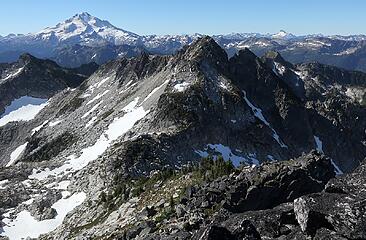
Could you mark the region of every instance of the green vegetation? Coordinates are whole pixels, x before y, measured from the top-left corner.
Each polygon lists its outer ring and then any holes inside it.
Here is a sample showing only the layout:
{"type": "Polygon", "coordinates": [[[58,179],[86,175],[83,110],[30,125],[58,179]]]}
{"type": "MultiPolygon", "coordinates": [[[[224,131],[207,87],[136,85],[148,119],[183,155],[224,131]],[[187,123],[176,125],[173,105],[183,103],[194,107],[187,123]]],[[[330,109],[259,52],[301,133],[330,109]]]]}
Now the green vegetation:
{"type": "Polygon", "coordinates": [[[199,177],[203,178],[203,180],[210,181],[220,177],[223,176],[227,175],[231,173],[236,169],[231,161],[225,161],[222,156],[217,157],[216,161],[210,156],[206,158],[202,159],[200,164],[198,168],[194,169],[194,173],[198,174],[199,177]]]}
{"type": "MultiPolygon", "coordinates": [[[[200,185],[207,181],[211,181],[219,177],[227,175],[235,171],[235,169],[231,161],[226,161],[220,156],[215,160],[210,156],[202,159],[199,164],[188,165],[180,170],[175,170],[167,168],[155,173],[151,177],[141,176],[142,177],[119,180],[122,183],[117,184],[114,188],[108,191],[101,192],[98,202],[98,204],[104,205],[105,211],[95,218],[88,224],[74,228],[72,232],[75,234],[79,232],[83,229],[87,229],[92,227],[103,221],[108,217],[110,213],[118,209],[120,205],[124,203],[131,197],[139,197],[148,201],[142,201],[144,206],[149,203],[154,203],[155,200],[164,199],[170,205],[164,208],[156,215],[155,220],[156,223],[162,222],[170,219],[176,215],[175,210],[176,200],[173,196],[173,192],[168,191],[168,195],[163,195],[161,191],[165,191],[167,186],[169,188],[175,187],[179,184],[178,188],[183,195],[187,186],[194,185],[200,185]],[[188,182],[181,178],[187,175],[190,176],[188,182]],[[160,185],[165,187],[155,187],[160,185]],[[152,201],[151,197],[155,197],[152,201]]],[[[210,215],[217,211],[220,206],[216,205],[211,208],[205,210],[206,215],[210,215]]]]}

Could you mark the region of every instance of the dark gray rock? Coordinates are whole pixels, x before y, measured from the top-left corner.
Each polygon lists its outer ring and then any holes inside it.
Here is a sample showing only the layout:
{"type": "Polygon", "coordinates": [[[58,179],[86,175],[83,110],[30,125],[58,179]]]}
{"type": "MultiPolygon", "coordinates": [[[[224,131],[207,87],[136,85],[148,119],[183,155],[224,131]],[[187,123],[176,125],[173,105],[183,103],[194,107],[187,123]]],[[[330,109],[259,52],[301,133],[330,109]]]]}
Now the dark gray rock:
{"type": "Polygon", "coordinates": [[[361,239],[366,238],[366,228],[364,227],[366,222],[366,217],[365,213],[366,209],[365,194],[364,184],[366,183],[366,178],[365,163],[361,163],[363,164],[352,173],[330,181],[323,192],[300,197],[294,201],[294,210],[298,221],[303,231],[312,236],[316,235],[321,236],[324,231],[318,232],[321,228],[327,229],[341,236],[351,239],[361,239]]]}

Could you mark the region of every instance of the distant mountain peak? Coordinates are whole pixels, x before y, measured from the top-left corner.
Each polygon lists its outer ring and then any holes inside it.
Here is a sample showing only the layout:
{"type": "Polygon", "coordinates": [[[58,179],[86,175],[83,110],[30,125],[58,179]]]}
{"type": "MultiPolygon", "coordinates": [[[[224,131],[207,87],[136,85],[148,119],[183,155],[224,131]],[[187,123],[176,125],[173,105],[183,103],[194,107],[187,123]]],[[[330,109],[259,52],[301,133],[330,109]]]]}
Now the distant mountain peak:
{"type": "Polygon", "coordinates": [[[104,44],[108,42],[111,42],[117,45],[126,44],[132,44],[136,42],[139,37],[138,35],[133,33],[116,27],[107,21],[98,18],[93,16],[86,12],[82,12],[74,15],[74,16],[64,21],[59,23],[53,27],[48,27],[41,31],[36,34],[36,37],[46,40],[51,41],[58,43],[62,42],[63,43],[72,44],[79,43],[88,45],[93,44],[97,44],[99,43],[104,44]]]}
{"type": "Polygon", "coordinates": [[[92,17],[92,15],[87,12],[80,12],[82,13],[78,13],[74,16],[85,17],[92,17]]]}
{"type": "Polygon", "coordinates": [[[292,34],[285,31],[285,30],[281,30],[277,33],[270,36],[273,38],[282,39],[291,39],[296,37],[296,36],[292,34]]]}

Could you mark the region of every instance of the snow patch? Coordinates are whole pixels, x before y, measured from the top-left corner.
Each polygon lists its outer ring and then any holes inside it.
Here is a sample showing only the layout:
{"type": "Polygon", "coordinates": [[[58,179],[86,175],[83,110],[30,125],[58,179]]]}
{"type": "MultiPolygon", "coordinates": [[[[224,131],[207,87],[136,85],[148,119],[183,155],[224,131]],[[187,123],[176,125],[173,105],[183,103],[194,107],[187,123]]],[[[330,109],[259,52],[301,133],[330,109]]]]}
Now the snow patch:
{"type": "Polygon", "coordinates": [[[165,82],[151,91],[143,101],[141,104],[148,100],[150,97],[154,95],[157,91],[165,86],[170,80],[166,80],[165,82]]]}
{"type": "Polygon", "coordinates": [[[87,106],[95,101],[99,99],[109,92],[109,90],[108,90],[104,91],[104,92],[100,94],[100,93],[88,102],[87,102],[86,106],[87,106]]]}
{"type": "Polygon", "coordinates": [[[314,135],[314,138],[316,146],[316,150],[321,153],[325,153],[323,151],[323,146],[322,142],[319,137],[314,135]]]}
{"type": "MultiPolygon", "coordinates": [[[[324,154],[323,149],[323,144],[319,137],[314,135],[314,138],[316,146],[316,150],[319,152],[324,154]]],[[[335,170],[336,175],[340,175],[344,173],[343,172],[339,167],[338,164],[337,166],[333,159],[331,159],[331,163],[333,166],[335,170]]]]}
{"type": "MultiPolygon", "coordinates": [[[[234,166],[238,167],[243,163],[251,164],[259,166],[259,162],[256,158],[256,154],[250,154],[246,157],[239,156],[234,154],[230,148],[230,147],[222,145],[223,144],[207,144],[207,146],[204,151],[199,150],[195,150],[195,152],[199,155],[204,158],[209,156],[210,155],[208,151],[214,151],[215,153],[219,153],[223,158],[226,162],[227,161],[231,160],[234,166]]],[[[213,157],[216,158],[216,156],[213,157]]]]}
{"type": "Polygon", "coordinates": [[[31,136],[32,135],[33,135],[37,132],[49,122],[49,120],[44,121],[41,125],[40,125],[33,129],[32,130],[31,136]]]}
{"type": "Polygon", "coordinates": [[[28,205],[32,204],[34,202],[34,198],[30,198],[30,199],[24,202],[23,203],[23,204],[28,205]]]}
{"type": "Polygon", "coordinates": [[[228,90],[228,86],[223,82],[220,82],[219,84],[219,88],[220,87],[225,90],[228,90]]]}
{"type": "Polygon", "coordinates": [[[5,112],[2,115],[0,119],[0,127],[5,125],[10,122],[17,121],[29,121],[33,119],[44,107],[48,105],[47,99],[33,98],[34,97],[23,96],[23,97],[13,100],[11,104],[5,108],[5,112]]]}
{"type": "Polygon", "coordinates": [[[246,93],[247,92],[243,91],[245,101],[247,104],[252,110],[255,116],[263,122],[266,126],[270,128],[272,132],[272,136],[276,141],[282,148],[287,148],[289,147],[285,144],[283,142],[280,138],[276,131],[272,128],[270,124],[265,118],[262,113],[262,110],[259,108],[253,105],[249,100],[246,95],[246,93]]]}
{"type": "Polygon", "coordinates": [[[55,120],[57,121],[50,122],[49,125],[51,127],[53,127],[61,123],[63,120],[55,120]]]}
{"type": "Polygon", "coordinates": [[[27,142],[22,145],[21,145],[14,150],[10,155],[10,160],[7,164],[6,167],[8,167],[14,164],[16,160],[18,160],[19,157],[23,152],[28,144],[28,142],[27,142]]]}
{"type": "Polygon", "coordinates": [[[277,62],[274,62],[274,68],[275,66],[274,70],[277,75],[283,75],[285,73],[286,69],[283,65],[277,62]]]}
{"type": "Polygon", "coordinates": [[[103,102],[103,101],[102,99],[99,103],[94,106],[81,117],[82,119],[86,118],[89,114],[95,111],[103,102]]]}
{"type": "Polygon", "coordinates": [[[70,212],[78,206],[85,200],[86,196],[87,195],[83,192],[72,194],[69,198],[63,198],[54,203],[51,207],[57,211],[57,216],[53,219],[49,219],[41,221],[38,221],[32,217],[29,211],[24,210],[17,214],[17,217],[14,219],[4,218],[3,221],[5,225],[1,234],[1,235],[9,237],[9,239],[13,240],[24,239],[28,237],[33,238],[38,238],[42,234],[52,231],[62,224],[62,222],[68,213],[70,212]]]}
{"type": "Polygon", "coordinates": [[[98,83],[96,85],[97,89],[98,88],[111,78],[112,77],[108,77],[103,79],[98,83]]]}
{"type": "Polygon", "coordinates": [[[182,83],[176,84],[174,87],[174,89],[178,92],[183,92],[187,89],[190,84],[188,82],[184,82],[182,83]]]}
{"type": "Polygon", "coordinates": [[[17,76],[18,75],[23,71],[24,67],[23,67],[21,68],[20,68],[16,70],[12,73],[10,74],[6,77],[0,80],[1,81],[5,81],[11,78],[13,78],[17,76]]]}
{"type": "Polygon", "coordinates": [[[94,122],[97,120],[97,116],[95,116],[91,118],[89,122],[85,125],[85,128],[87,128],[94,124],[94,122]]]}
{"type": "Polygon", "coordinates": [[[56,188],[55,189],[67,190],[67,188],[70,184],[72,182],[68,180],[64,180],[64,181],[59,182],[56,188]]]}

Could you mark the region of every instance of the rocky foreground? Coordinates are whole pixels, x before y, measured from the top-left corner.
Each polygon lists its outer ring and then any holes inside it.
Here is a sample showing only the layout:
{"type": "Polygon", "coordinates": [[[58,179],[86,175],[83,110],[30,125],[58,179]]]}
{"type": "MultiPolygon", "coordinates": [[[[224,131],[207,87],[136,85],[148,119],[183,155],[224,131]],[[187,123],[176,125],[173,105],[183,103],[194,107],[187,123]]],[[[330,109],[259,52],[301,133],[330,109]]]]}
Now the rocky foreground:
{"type": "MultiPolygon", "coordinates": [[[[293,160],[263,165],[257,168],[246,168],[198,185],[187,187],[183,195],[178,198],[168,206],[161,202],[143,209],[140,216],[142,220],[138,221],[128,230],[121,235],[113,236],[120,239],[365,239],[366,230],[365,225],[366,216],[364,210],[366,206],[364,185],[366,181],[365,165],[361,165],[354,173],[335,178],[334,170],[328,158],[315,152],[309,155],[293,160]]],[[[192,174],[182,176],[183,179],[192,178],[192,174]]]]}

